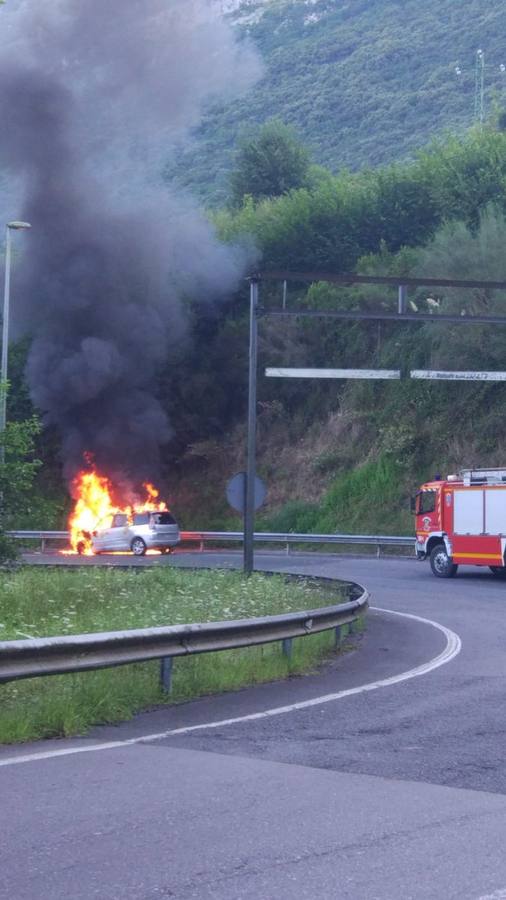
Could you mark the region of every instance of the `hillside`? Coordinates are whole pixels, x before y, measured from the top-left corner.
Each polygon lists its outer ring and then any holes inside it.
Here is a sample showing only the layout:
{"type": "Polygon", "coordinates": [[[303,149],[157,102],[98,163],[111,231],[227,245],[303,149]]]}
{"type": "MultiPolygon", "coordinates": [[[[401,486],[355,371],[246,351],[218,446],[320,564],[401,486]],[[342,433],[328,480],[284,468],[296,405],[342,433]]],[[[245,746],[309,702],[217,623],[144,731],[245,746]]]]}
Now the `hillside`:
{"type": "MultiPolygon", "coordinates": [[[[503,384],[434,382],[338,382],[268,379],[262,376],[266,366],[475,370],[504,371],[505,326],[469,325],[470,314],[505,314],[506,292],[439,290],[434,301],[423,287],[409,293],[410,310],[458,314],[458,324],[350,322],[260,317],[257,464],[268,487],[268,499],[257,523],[274,531],[410,533],[409,495],[435,471],[452,472],[463,466],[503,465],[506,440],[506,397],[503,384]]],[[[221,235],[228,240],[253,234],[267,267],[398,275],[506,280],[506,133],[485,128],[472,130],[463,138],[445,139],[415,162],[353,175],[329,176],[314,187],[223,212],[216,216],[221,235]]],[[[170,400],[177,439],[167,471],[175,509],[190,527],[239,527],[224,499],[226,479],[244,467],[248,330],[246,289],[213,320],[206,321],[201,308],[196,317],[195,352],[178,367],[177,380],[170,376],[170,400]],[[181,415],[183,399],[193,413],[181,415]]],[[[290,284],[287,303],[289,310],[394,310],[396,303],[395,290],[337,287],[322,283],[305,286],[290,284]]],[[[261,300],[264,311],[280,308],[282,286],[261,282],[261,300]]]]}
{"type": "Polygon", "coordinates": [[[216,0],[244,35],[256,45],[265,63],[265,77],[241,100],[209,109],[191,150],[178,149],[167,173],[217,203],[227,196],[227,178],[238,133],[273,116],[293,125],[312,152],[314,161],[336,171],[343,167],[355,169],[409,157],[435,135],[448,130],[461,133],[475,120],[475,66],[477,49],[485,53],[485,112],[502,105],[506,90],[506,75],[499,67],[506,62],[504,47],[504,10],[501,0],[468,0],[464,5],[453,0],[332,0],[248,0],[216,0]]]}

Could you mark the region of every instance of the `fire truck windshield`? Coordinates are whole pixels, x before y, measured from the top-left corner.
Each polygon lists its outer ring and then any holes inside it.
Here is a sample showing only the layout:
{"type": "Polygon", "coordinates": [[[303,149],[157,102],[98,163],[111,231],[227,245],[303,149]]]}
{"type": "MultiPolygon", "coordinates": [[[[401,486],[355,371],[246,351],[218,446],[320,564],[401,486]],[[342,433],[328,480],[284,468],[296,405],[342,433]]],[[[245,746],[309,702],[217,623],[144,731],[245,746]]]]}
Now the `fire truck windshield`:
{"type": "Polygon", "coordinates": [[[418,496],[418,505],[417,514],[425,514],[433,512],[435,510],[436,498],[436,492],[433,490],[424,490],[418,496]]]}

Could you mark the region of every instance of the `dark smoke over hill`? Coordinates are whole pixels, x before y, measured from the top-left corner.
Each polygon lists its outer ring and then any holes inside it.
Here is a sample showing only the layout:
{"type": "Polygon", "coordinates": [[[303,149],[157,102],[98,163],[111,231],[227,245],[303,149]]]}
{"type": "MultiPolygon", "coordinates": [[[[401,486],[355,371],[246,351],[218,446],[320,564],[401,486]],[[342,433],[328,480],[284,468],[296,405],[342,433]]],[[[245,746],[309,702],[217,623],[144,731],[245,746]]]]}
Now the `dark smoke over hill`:
{"type": "Polygon", "coordinates": [[[259,72],[256,58],[245,45],[238,46],[231,31],[204,0],[87,0],[55,0],[36,11],[29,2],[1,9],[0,90],[0,164],[8,186],[0,202],[4,221],[22,218],[32,223],[32,231],[16,244],[25,248],[14,274],[16,324],[33,335],[27,370],[32,398],[47,423],[60,428],[65,472],[70,479],[81,466],[84,451],[93,453],[98,466],[117,482],[134,484],[156,474],[160,446],[170,438],[170,425],[152,390],[157,370],[173,346],[185,339],[185,324],[182,300],[191,293],[211,300],[235,289],[246,262],[243,252],[222,246],[191,200],[160,182],[161,162],[171,140],[180,139],[198,120],[204,103],[215,96],[236,93],[251,84],[259,72]]]}

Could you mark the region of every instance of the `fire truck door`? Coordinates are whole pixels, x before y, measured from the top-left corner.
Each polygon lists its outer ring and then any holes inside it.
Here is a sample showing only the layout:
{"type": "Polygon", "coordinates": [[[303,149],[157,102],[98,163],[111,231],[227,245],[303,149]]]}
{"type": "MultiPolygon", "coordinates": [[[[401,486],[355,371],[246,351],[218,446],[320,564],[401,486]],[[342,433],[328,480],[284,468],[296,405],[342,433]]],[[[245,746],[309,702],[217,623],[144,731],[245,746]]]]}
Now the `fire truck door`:
{"type": "Polygon", "coordinates": [[[484,533],[484,503],[483,490],[473,490],[465,489],[454,491],[454,531],[455,535],[479,535],[484,533]]]}
{"type": "Polygon", "coordinates": [[[506,535],[506,489],[502,488],[490,488],[485,493],[485,531],[491,535],[506,535]]]}

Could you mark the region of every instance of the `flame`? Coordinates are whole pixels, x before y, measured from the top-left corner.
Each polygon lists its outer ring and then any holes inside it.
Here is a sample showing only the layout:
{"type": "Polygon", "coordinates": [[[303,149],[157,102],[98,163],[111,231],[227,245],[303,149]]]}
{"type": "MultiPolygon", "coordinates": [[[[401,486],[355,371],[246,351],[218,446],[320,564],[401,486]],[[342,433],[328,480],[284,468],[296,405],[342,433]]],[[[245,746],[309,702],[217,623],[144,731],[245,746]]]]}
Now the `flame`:
{"type": "Polygon", "coordinates": [[[143,486],[147,493],[147,503],[157,503],[159,496],[159,491],[153,485],[149,483],[145,483],[143,486]]]}
{"type": "MultiPolygon", "coordinates": [[[[70,542],[73,551],[91,555],[93,551],[91,539],[93,533],[97,528],[105,527],[113,515],[119,513],[126,514],[130,520],[135,512],[167,511],[166,503],[159,501],[159,491],[151,484],[147,483],[143,485],[146,495],[144,499],[121,506],[113,502],[114,489],[112,484],[108,478],[100,474],[93,468],[80,471],[72,483],[72,493],[77,499],[69,520],[70,542]]],[[[86,459],[86,463],[90,464],[90,460],[86,459]]]]}

